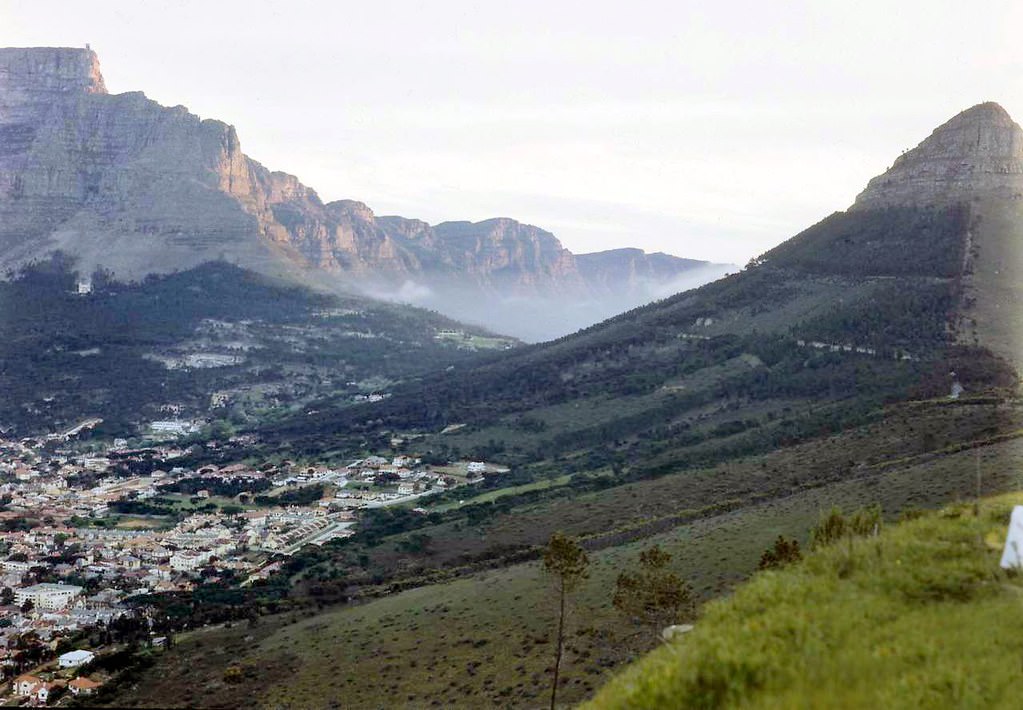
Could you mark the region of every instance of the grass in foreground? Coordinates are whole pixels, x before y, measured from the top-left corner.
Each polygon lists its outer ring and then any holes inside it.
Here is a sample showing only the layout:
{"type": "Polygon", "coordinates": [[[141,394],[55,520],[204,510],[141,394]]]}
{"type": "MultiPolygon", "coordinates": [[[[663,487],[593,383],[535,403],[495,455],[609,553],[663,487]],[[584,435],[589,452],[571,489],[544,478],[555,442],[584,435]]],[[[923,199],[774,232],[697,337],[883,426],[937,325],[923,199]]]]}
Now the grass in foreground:
{"type": "Polygon", "coordinates": [[[588,706],[592,708],[697,707],[801,708],[1020,707],[1019,688],[1023,662],[1023,576],[1002,571],[998,565],[1012,505],[1023,503],[1023,492],[984,501],[976,518],[971,505],[958,505],[887,530],[880,537],[845,541],[809,555],[803,562],[785,570],[761,573],[730,597],[708,604],[693,633],[658,649],[610,682],[588,706]]]}

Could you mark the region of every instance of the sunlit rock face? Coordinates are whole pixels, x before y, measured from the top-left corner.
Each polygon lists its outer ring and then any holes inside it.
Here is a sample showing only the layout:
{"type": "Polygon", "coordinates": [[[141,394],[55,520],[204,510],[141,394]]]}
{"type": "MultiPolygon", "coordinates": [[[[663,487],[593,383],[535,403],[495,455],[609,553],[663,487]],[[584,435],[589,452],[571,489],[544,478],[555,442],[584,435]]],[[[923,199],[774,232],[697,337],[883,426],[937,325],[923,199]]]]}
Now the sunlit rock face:
{"type": "Polygon", "coordinates": [[[79,257],[82,268],[105,267],[126,278],[190,267],[219,257],[265,272],[298,277],[311,269],[365,271],[375,268],[405,272],[414,267],[364,215],[339,203],[328,206],[292,175],[270,171],[243,154],[235,128],[217,120],[202,120],[182,107],[163,107],[140,93],[107,94],[95,53],[86,49],[0,49],[0,264],[11,266],[59,249],[79,257]]]}
{"type": "Polygon", "coordinates": [[[854,209],[867,209],[886,206],[927,204],[967,199],[980,195],[1014,198],[1023,194],[1023,131],[999,104],[983,103],[964,111],[934,130],[932,134],[915,148],[900,156],[889,170],[869,182],[866,188],[856,199],[854,209]]]}

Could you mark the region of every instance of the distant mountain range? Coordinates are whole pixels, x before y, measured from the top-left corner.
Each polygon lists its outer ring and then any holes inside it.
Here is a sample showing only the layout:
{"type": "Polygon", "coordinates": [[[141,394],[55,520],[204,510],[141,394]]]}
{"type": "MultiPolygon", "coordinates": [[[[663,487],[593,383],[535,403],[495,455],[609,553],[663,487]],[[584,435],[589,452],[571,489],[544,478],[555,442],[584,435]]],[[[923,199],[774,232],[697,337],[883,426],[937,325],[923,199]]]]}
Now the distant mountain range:
{"type": "Polygon", "coordinates": [[[574,256],[551,233],[507,218],[431,225],[420,220],[377,216],[364,204],[349,199],[325,203],[293,175],[271,171],[243,154],[235,128],[217,120],[202,120],[181,106],[166,108],[138,93],[108,94],[95,53],[87,49],[61,48],[0,49],[0,267],[11,270],[58,250],[75,257],[82,275],[101,267],[123,280],[187,269],[218,259],[264,274],[332,291],[352,292],[424,306],[532,341],[559,336],[640,304],[712,280],[735,268],[630,249],[574,256]]]}

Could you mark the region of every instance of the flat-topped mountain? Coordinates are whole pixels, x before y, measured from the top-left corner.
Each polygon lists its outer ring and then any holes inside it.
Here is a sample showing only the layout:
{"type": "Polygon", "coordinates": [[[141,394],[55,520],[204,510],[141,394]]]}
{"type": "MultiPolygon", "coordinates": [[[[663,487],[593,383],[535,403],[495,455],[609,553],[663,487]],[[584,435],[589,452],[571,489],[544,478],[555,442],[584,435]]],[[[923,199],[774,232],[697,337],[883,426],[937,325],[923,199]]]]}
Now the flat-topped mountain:
{"type": "MultiPolygon", "coordinates": [[[[233,125],[192,115],[183,107],[164,107],[136,92],[114,95],[107,93],[96,54],[87,48],[0,49],[0,266],[11,270],[58,250],[74,256],[84,274],[101,267],[122,280],[185,269],[219,259],[275,277],[334,291],[360,292],[387,299],[408,301],[535,339],[557,336],[648,300],[684,273],[706,281],[722,274],[726,267],[659,255],[657,267],[614,266],[606,256],[599,266],[581,270],[574,256],[549,232],[508,219],[430,225],[401,217],[377,218],[365,204],[350,200],[326,202],[292,175],[271,171],[245,155],[233,125]],[[610,268],[631,278],[606,278],[610,268]],[[551,307],[568,302],[577,307],[559,310],[551,307]]],[[[629,252],[627,264],[641,264],[647,256],[629,252]]]]}

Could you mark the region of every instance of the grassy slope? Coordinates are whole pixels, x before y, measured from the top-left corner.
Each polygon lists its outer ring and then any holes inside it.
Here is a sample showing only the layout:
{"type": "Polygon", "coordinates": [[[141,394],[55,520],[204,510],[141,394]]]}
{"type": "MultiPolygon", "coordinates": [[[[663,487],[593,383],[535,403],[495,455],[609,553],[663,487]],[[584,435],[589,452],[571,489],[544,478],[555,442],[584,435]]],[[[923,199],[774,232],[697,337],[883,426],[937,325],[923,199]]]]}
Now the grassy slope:
{"type": "Polygon", "coordinates": [[[810,555],[803,563],[784,571],[761,573],[729,598],[709,604],[693,633],[650,654],[603,689],[589,707],[746,707],[769,708],[822,707],[1019,707],[1018,680],[1023,645],[1017,632],[1023,622],[1022,580],[999,569],[998,563],[1011,505],[1023,503],[1023,494],[1017,493],[983,501],[978,518],[967,503],[955,506],[884,532],[879,538],[839,544],[810,555]]]}
{"type": "MultiPolygon", "coordinates": [[[[268,617],[252,629],[245,625],[200,631],[182,639],[148,675],[113,698],[114,705],[233,707],[257,691],[267,707],[386,707],[398,705],[465,707],[542,704],[548,689],[553,605],[545,582],[536,564],[523,564],[391,595],[359,606],[328,608],[312,618],[268,617]],[[225,684],[222,673],[233,662],[251,679],[244,685],[225,684]]],[[[779,533],[803,538],[819,512],[835,503],[850,508],[882,500],[888,509],[930,505],[967,495],[974,485],[974,450],[875,473],[867,479],[847,481],[685,524],[646,539],[591,553],[591,575],[575,604],[562,698],[567,704],[582,701],[609,678],[614,668],[649,648],[649,634],[636,641],[634,628],[623,623],[609,605],[615,578],[622,569],[634,564],[639,551],[655,542],[674,555],[673,567],[692,583],[702,600],[722,594],[747,577],[762,552],[779,533]]],[[[980,462],[986,491],[1019,487],[1022,481],[1004,465],[1023,456],[1023,441],[1015,440],[985,447],[980,462]]]]}
{"type": "MultiPolygon", "coordinates": [[[[904,466],[948,453],[945,449],[985,441],[997,432],[1011,432],[1021,427],[1020,414],[995,404],[972,404],[964,400],[890,407],[883,419],[831,437],[761,455],[595,491],[573,491],[569,485],[541,490],[541,500],[519,502],[509,511],[493,513],[482,525],[472,525],[462,517],[415,530],[432,538],[428,551],[411,557],[400,552],[405,533],[387,538],[379,545],[365,549],[349,545],[329,550],[303,574],[309,578],[335,578],[339,573],[355,584],[361,576],[385,575],[393,579],[415,578],[430,570],[444,569],[510,550],[521,550],[544,544],[555,529],[580,537],[599,536],[601,547],[654,534],[694,519],[854,478],[869,481],[894,465],[904,466]],[[363,552],[370,558],[368,568],[364,573],[354,561],[363,552]]],[[[916,498],[875,498],[889,510],[898,510],[907,505],[937,505],[948,501],[957,490],[943,475],[927,482],[916,498]]]]}
{"type": "MultiPolygon", "coordinates": [[[[593,550],[593,575],[579,598],[565,673],[564,702],[578,702],[641,646],[623,640],[633,634],[609,609],[614,578],[644,547],[657,541],[675,555],[677,567],[706,599],[725,592],[751,572],[762,550],[780,533],[802,537],[818,510],[836,502],[850,507],[880,501],[886,510],[942,504],[973,489],[974,452],[955,453],[956,447],[986,440],[980,462],[989,491],[1019,487],[1006,461],[1021,454],[1018,439],[991,445],[990,438],[1019,428],[1017,411],[993,402],[899,404],[838,435],[819,412],[884,395],[887,400],[930,375],[922,363],[810,353],[754,336],[740,347],[734,340],[691,341],[677,337],[699,316],[758,318],[797,300],[818,310],[791,337],[824,338],[851,325],[853,342],[910,348],[917,355],[934,348],[934,370],[945,392],[949,367],[943,345],[948,298],[933,298],[928,288],[936,278],[955,291],[944,270],[914,275],[903,288],[926,299],[909,320],[888,328],[887,314],[821,311],[827,302],[791,289],[807,283],[868,287],[875,294],[914,249],[900,223],[885,218],[874,225],[884,230],[884,269],[861,263],[863,274],[827,273],[809,280],[795,276],[775,294],[777,264],[630,314],[572,338],[522,352],[478,370],[442,376],[436,392],[425,386],[422,410],[398,394],[372,411],[384,420],[379,426],[405,426],[421,415],[433,423],[468,422],[471,427],[448,440],[480,440],[480,423],[524,433],[520,446],[560,434],[567,440],[548,455],[564,454],[549,474],[559,477],[588,467],[575,461],[593,442],[580,440],[588,423],[598,445],[613,442],[628,464],[626,475],[669,473],[600,490],[555,486],[477,524],[453,519],[422,529],[433,540],[425,554],[400,553],[401,534],[368,549],[333,548],[303,573],[300,584],[335,579],[340,588],[375,584],[356,579],[355,552],[367,552],[367,577],[377,573],[384,579],[433,584],[347,608],[327,608],[311,619],[266,618],[253,628],[217,629],[188,638],[145,681],[115,697],[120,705],[236,705],[255,690],[277,707],[432,705],[473,707],[542,704],[550,659],[551,602],[535,565],[522,564],[448,581],[447,571],[509,548],[530,550],[557,528],[585,538],[593,550]],[[708,442],[687,442],[684,426],[676,435],[659,431],[665,423],[714,428],[723,417],[748,417],[755,406],[764,430],[780,429],[789,415],[820,423],[807,442],[793,447],[790,436],[771,454],[744,442],[759,431],[720,434],[708,442]],[[703,383],[697,372],[709,379],[727,375],[714,410],[650,407],[663,398],[659,386],[703,383]],[[775,371],[766,381],[732,366],[748,344],[763,362],[775,354],[775,371]],[[652,414],[605,436],[602,427],[613,418],[611,394],[630,411],[652,414]],[[250,681],[241,687],[223,683],[225,668],[236,662],[250,681]],[[517,415],[527,412],[549,428],[541,433],[514,424],[517,415]]],[[[285,437],[329,447],[344,420],[327,413],[321,420],[302,420],[285,437]]],[[[860,222],[852,216],[835,234],[841,249],[855,241],[860,222]]],[[[353,430],[368,433],[367,410],[350,411],[353,430]]],[[[958,230],[949,230],[936,254],[954,254],[958,230]]],[[[819,259],[820,252],[809,238],[795,257],[819,259]]],[[[927,243],[928,231],[907,233],[927,243]]]]}

